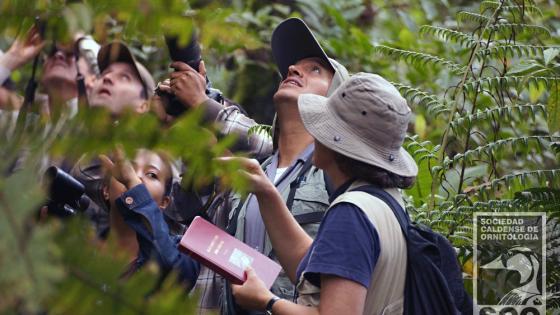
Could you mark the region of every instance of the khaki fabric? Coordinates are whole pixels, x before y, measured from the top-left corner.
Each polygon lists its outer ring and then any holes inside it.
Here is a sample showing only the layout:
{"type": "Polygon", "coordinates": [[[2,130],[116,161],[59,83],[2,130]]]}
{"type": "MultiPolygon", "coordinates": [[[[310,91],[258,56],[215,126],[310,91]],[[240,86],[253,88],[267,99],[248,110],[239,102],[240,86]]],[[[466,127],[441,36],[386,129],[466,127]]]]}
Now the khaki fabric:
{"type": "MultiPolygon", "coordinates": [[[[368,217],[377,231],[381,248],[379,257],[372,275],[372,280],[368,289],[363,314],[377,314],[390,315],[403,313],[407,258],[406,243],[399,224],[390,207],[383,201],[365,192],[353,191],[347,191],[334,200],[329,209],[338,203],[347,202],[355,205],[361,209],[368,217]]],[[[297,303],[302,305],[313,306],[318,306],[320,299],[320,289],[304,279],[302,274],[297,285],[299,295],[297,303]]],[[[402,197],[397,189],[386,189],[399,203],[403,205],[402,197]]],[[[355,183],[348,189],[351,190],[366,183],[355,183]]]]}
{"type": "MultiPolygon", "coordinates": [[[[324,212],[328,207],[328,193],[327,193],[322,170],[312,166],[305,176],[305,179],[295,193],[294,200],[291,212],[294,216],[314,212],[324,212]]],[[[283,269],[270,290],[280,297],[289,300],[293,300],[295,287],[283,269]]],[[[245,219],[247,207],[247,199],[240,210],[237,222],[237,230],[235,236],[238,239],[243,240],[245,231],[245,219]]],[[[313,238],[317,235],[320,223],[309,223],[301,225],[305,232],[313,238]]],[[[267,233],[265,241],[264,254],[272,258],[277,262],[276,255],[271,255],[272,249],[272,245],[267,233]]],[[[295,180],[302,166],[302,162],[301,164],[284,179],[288,184],[295,180]]],[[[290,188],[289,184],[279,191],[284,201],[288,199],[290,188]]],[[[240,201],[238,196],[234,196],[238,199],[233,202],[236,208],[240,201]]],[[[233,212],[231,210],[229,219],[232,220],[233,212]]],[[[266,165],[268,160],[262,163],[266,165]]]]}

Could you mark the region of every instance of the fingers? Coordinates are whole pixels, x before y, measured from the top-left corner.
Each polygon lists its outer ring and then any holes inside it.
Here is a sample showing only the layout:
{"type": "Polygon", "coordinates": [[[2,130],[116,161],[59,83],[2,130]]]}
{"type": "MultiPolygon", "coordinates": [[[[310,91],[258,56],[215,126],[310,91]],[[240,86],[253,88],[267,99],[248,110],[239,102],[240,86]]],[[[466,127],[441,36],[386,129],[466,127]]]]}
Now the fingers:
{"type": "Polygon", "coordinates": [[[162,92],[168,93],[172,93],[172,89],[170,85],[160,84],[159,86],[159,90],[162,92]]]}
{"type": "Polygon", "coordinates": [[[119,144],[117,144],[116,149],[115,147],[114,154],[115,160],[117,164],[121,163],[125,161],[125,156],[123,147],[119,144]]]}
{"type": "Polygon", "coordinates": [[[114,164],[106,155],[100,154],[98,157],[101,163],[104,172],[112,172],[112,170],[114,166],[114,164]]]}
{"type": "Polygon", "coordinates": [[[175,71],[170,74],[171,82],[170,82],[172,85],[173,81],[173,80],[177,79],[183,76],[187,76],[191,75],[192,72],[188,71],[175,71]]]}
{"type": "Polygon", "coordinates": [[[200,75],[203,75],[201,76],[206,77],[207,72],[205,66],[205,64],[203,60],[201,60],[199,66],[199,71],[200,75]]]}
{"type": "Polygon", "coordinates": [[[247,266],[245,270],[245,272],[247,279],[257,277],[257,276],[254,270],[251,266],[247,266]]]}
{"type": "Polygon", "coordinates": [[[249,170],[253,170],[257,168],[260,168],[260,165],[256,159],[251,159],[243,157],[220,157],[214,159],[219,163],[228,164],[237,163],[243,168],[249,170]]]}
{"type": "Polygon", "coordinates": [[[171,63],[170,67],[175,69],[176,73],[178,71],[191,71],[196,72],[196,70],[187,64],[183,62],[178,61],[174,61],[176,62],[171,63]]]}

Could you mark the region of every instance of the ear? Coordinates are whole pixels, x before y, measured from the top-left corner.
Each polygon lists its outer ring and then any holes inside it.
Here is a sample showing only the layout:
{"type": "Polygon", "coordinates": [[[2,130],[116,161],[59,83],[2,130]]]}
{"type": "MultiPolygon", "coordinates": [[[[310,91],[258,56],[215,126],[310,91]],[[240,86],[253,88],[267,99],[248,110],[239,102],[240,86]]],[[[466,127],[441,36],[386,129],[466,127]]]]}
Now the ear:
{"type": "Polygon", "coordinates": [[[162,210],[166,209],[170,203],[171,202],[171,198],[168,196],[164,196],[162,199],[162,200],[159,205],[159,208],[162,210]]]}
{"type": "Polygon", "coordinates": [[[136,112],[140,114],[144,114],[144,113],[148,112],[149,108],[149,102],[148,100],[144,100],[136,109],[136,112]]]}

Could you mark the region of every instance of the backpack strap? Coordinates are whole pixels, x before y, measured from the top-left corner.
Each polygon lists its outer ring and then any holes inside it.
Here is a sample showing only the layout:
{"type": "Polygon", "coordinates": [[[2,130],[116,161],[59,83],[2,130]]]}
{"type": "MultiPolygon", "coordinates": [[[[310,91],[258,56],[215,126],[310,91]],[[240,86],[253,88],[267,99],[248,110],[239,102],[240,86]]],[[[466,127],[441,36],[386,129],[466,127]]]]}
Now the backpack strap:
{"type": "MultiPolygon", "coordinates": [[[[300,171],[297,176],[290,184],[290,189],[286,203],[287,208],[292,212],[293,203],[294,203],[295,194],[298,188],[300,188],[301,184],[306,178],[307,173],[311,169],[312,165],[312,155],[310,155],[305,161],[300,171]]],[[[320,222],[324,216],[324,211],[316,211],[318,212],[301,213],[303,214],[294,215],[294,218],[300,225],[320,222]]],[[[325,185],[328,193],[328,185],[325,180],[325,185]]]]}
{"type": "Polygon", "coordinates": [[[290,184],[290,189],[286,203],[287,208],[291,211],[293,204],[296,190],[298,189],[305,178],[306,173],[308,172],[312,165],[312,159],[310,155],[305,161],[300,171],[297,176],[290,184]]]}
{"type": "Polygon", "coordinates": [[[380,199],[386,203],[390,207],[394,214],[400,226],[405,238],[408,238],[408,227],[410,224],[410,219],[402,207],[389,193],[382,189],[374,185],[368,184],[370,185],[359,186],[351,191],[360,191],[368,193],[380,199]]]}
{"type": "MultiPolygon", "coordinates": [[[[237,230],[237,224],[238,218],[242,208],[247,200],[248,197],[245,198],[240,200],[239,204],[238,204],[233,213],[233,214],[232,218],[228,220],[228,223],[225,230],[229,234],[233,236],[235,236],[235,234],[237,230]]],[[[272,161],[272,158],[270,158],[261,164],[261,168],[264,170],[272,161]]]]}

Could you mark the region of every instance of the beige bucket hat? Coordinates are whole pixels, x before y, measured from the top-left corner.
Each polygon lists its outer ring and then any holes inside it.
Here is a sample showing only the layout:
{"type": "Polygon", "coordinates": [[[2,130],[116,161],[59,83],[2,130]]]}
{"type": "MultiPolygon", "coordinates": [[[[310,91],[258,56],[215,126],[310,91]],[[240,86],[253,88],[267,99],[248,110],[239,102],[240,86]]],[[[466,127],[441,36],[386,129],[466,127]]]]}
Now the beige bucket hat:
{"type": "Polygon", "coordinates": [[[418,168],[414,160],[402,146],[411,115],[411,111],[406,101],[400,94],[395,87],[379,75],[366,73],[357,73],[345,82],[328,98],[311,94],[302,94],[298,99],[299,111],[305,127],[312,136],[328,148],[350,158],[384,169],[400,176],[413,177],[417,175],[418,168]]]}

